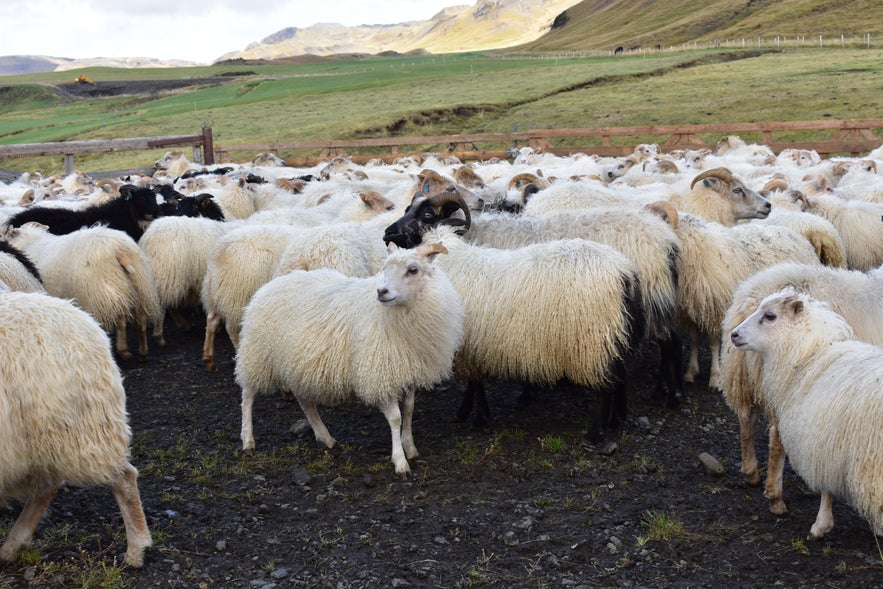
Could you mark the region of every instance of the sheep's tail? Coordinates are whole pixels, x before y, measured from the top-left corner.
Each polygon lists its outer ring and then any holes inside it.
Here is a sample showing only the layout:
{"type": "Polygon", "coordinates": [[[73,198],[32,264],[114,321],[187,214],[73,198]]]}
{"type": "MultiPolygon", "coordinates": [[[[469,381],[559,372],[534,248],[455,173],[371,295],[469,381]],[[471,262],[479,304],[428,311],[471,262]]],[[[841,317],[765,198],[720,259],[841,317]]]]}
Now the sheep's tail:
{"type": "Polygon", "coordinates": [[[142,320],[154,322],[159,320],[162,309],[160,303],[157,289],[149,263],[144,255],[139,251],[118,250],[116,254],[116,258],[119,264],[127,274],[134,297],[134,319],[138,321],[142,320]]]}

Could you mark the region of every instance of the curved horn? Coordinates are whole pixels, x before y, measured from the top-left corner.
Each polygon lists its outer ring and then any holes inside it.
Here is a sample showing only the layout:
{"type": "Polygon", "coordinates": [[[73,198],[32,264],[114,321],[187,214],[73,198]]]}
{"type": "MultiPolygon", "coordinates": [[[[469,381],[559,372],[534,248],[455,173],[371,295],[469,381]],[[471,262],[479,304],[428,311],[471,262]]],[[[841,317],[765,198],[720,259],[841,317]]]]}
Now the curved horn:
{"type": "Polygon", "coordinates": [[[659,216],[669,224],[673,229],[677,227],[679,216],[676,208],[669,201],[657,201],[645,205],[645,208],[659,216]]]}
{"type": "Polygon", "coordinates": [[[734,180],[732,174],[726,167],[720,167],[705,171],[695,177],[691,183],[690,187],[692,190],[696,183],[709,177],[715,177],[725,182],[730,183],[734,180]]]}
{"type": "Polygon", "coordinates": [[[447,190],[435,194],[429,197],[424,203],[428,203],[442,211],[447,205],[456,204],[459,209],[463,211],[466,221],[449,217],[439,221],[439,225],[465,226],[462,232],[467,231],[471,226],[471,215],[469,207],[465,201],[457,192],[447,190]]]}

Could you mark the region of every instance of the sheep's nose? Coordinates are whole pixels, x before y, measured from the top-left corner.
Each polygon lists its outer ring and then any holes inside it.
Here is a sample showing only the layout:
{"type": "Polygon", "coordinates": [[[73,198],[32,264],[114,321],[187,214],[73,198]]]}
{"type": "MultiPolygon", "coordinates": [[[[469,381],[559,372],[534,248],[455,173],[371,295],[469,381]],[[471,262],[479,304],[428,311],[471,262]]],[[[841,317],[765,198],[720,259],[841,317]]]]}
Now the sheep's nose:
{"type": "Polygon", "coordinates": [[[378,288],[377,290],[377,294],[378,298],[382,298],[389,293],[388,288],[378,288]]]}
{"type": "Polygon", "coordinates": [[[740,337],[738,330],[734,330],[731,334],[731,339],[734,343],[741,338],[740,337]]]}

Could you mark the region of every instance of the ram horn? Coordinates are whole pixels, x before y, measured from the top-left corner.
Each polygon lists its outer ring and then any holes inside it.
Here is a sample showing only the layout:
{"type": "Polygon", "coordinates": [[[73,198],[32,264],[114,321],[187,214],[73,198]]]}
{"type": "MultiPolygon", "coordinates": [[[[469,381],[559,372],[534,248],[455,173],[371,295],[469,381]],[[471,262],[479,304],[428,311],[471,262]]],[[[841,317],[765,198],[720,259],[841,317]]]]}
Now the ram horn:
{"type": "Polygon", "coordinates": [[[709,177],[715,177],[725,182],[732,183],[733,177],[729,169],[723,167],[719,167],[705,171],[695,177],[691,183],[690,187],[692,190],[696,183],[709,177]]]}
{"type": "MultiPolygon", "coordinates": [[[[446,190],[435,194],[428,198],[424,203],[429,203],[440,210],[444,210],[449,205],[454,204],[464,213],[465,219],[454,218],[448,217],[438,222],[438,225],[465,226],[463,230],[457,233],[465,233],[471,226],[471,215],[469,207],[463,198],[456,192],[446,190]]],[[[451,215],[456,211],[452,210],[451,215]]]]}

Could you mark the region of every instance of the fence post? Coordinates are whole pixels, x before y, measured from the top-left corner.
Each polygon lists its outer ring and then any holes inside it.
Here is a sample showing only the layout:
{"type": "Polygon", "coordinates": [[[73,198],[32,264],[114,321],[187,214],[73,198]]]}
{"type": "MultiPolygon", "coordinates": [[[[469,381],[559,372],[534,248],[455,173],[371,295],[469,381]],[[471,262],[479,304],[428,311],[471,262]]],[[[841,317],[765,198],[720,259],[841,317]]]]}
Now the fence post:
{"type": "Polygon", "coordinates": [[[64,164],[65,174],[68,175],[72,173],[74,168],[73,162],[74,164],[73,154],[64,154],[64,164]]]}
{"type": "Polygon", "coordinates": [[[215,163],[213,141],[212,128],[205,123],[202,130],[203,142],[202,146],[203,150],[203,160],[206,165],[211,165],[215,163]]]}

